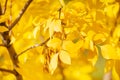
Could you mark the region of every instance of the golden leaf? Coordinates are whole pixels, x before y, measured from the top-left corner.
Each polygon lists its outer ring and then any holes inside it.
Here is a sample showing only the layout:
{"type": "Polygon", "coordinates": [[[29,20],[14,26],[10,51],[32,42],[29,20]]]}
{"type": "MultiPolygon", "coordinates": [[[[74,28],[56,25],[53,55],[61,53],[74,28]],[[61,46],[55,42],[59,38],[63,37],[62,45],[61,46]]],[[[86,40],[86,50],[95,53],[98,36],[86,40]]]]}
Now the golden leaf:
{"type": "Polygon", "coordinates": [[[59,57],[61,61],[62,62],[66,64],[71,64],[71,59],[69,53],[67,51],[61,50],[59,54],[59,57]]]}
{"type": "Polygon", "coordinates": [[[50,61],[49,68],[50,73],[53,74],[53,73],[57,67],[58,61],[58,53],[56,54],[54,54],[51,59],[50,61]]]}
{"type": "Polygon", "coordinates": [[[109,5],[106,7],[104,11],[105,11],[108,17],[112,18],[116,18],[117,16],[117,14],[119,10],[119,3],[114,3],[116,4],[109,5]]]}
{"type": "Polygon", "coordinates": [[[27,63],[26,62],[28,59],[28,54],[27,53],[23,53],[25,54],[20,55],[18,59],[21,64],[27,63]]]}
{"type": "Polygon", "coordinates": [[[108,44],[101,46],[101,49],[103,57],[107,59],[120,59],[120,55],[119,54],[120,50],[119,47],[116,47],[110,44],[108,44]]]}
{"type": "Polygon", "coordinates": [[[100,0],[100,2],[108,3],[112,3],[116,1],[114,0],[100,0]]]}
{"type": "Polygon", "coordinates": [[[59,49],[61,45],[61,40],[59,38],[55,38],[54,36],[54,38],[49,40],[47,44],[47,46],[52,48],[55,49],[59,49]]]}
{"type": "Polygon", "coordinates": [[[77,42],[76,44],[69,40],[64,40],[66,41],[63,41],[62,49],[68,51],[71,57],[74,58],[78,56],[78,49],[79,49],[81,45],[78,46],[77,42]]]}
{"type": "Polygon", "coordinates": [[[36,38],[37,36],[38,31],[40,31],[40,27],[38,26],[34,28],[36,29],[33,30],[33,37],[36,38]]]}
{"type": "Polygon", "coordinates": [[[61,6],[65,6],[64,0],[59,0],[59,1],[61,5],[61,6]]]}
{"type": "Polygon", "coordinates": [[[54,32],[62,32],[61,21],[62,20],[56,20],[51,17],[51,18],[48,19],[44,30],[47,31],[45,30],[49,29],[49,32],[50,38],[53,36],[54,32]]]}
{"type": "Polygon", "coordinates": [[[100,33],[98,34],[96,34],[93,38],[94,42],[97,44],[104,42],[106,40],[106,36],[104,34],[100,33]]]}
{"type": "MultiPolygon", "coordinates": [[[[120,80],[120,67],[119,63],[120,63],[118,59],[116,62],[115,60],[115,65],[113,66],[112,73],[112,79],[115,80],[120,80]]],[[[113,65],[113,64],[112,63],[112,65],[113,65]]]]}
{"type": "Polygon", "coordinates": [[[61,21],[62,20],[55,20],[54,27],[54,31],[57,32],[62,32],[61,21]]]}
{"type": "Polygon", "coordinates": [[[53,18],[49,18],[46,23],[46,25],[44,29],[45,33],[49,27],[49,34],[51,38],[54,32],[54,30],[52,26],[53,26],[53,18]]]}
{"type": "Polygon", "coordinates": [[[117,73],[120,79],[120,60],[116,60],[115,64],[115,68],[117,73]]]}

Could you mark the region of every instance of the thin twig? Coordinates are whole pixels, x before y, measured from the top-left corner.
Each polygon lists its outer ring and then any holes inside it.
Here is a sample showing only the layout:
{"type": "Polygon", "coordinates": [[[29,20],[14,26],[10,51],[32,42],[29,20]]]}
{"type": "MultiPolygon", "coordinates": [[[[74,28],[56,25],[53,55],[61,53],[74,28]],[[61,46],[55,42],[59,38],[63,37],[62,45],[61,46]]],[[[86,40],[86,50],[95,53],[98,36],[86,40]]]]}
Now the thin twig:
{"type": "Polygon", "coordinates": [[[0,71],[5,72],[6,72],[10,73],[15,74],[13,70],[3,69],[5,68],[0,68],[0,71]]]}
{"type": "Polygon", "coordinates": [[[62,7],[58,10],[59,12],[59,19],[61,19],[61,13],[62,7]]]}
{"type": "MultiPolygon", "coordinates": [[[[0,5],[0,15],[1,15],[5,14],[7,3],[8,0],[6,0],[5,4],[4,13],[2,10],[1,2],[0,5]]],[[[1,21],[0,26],[3,26],[7,28],[9,27],[4,23],[6,22],[2,22],[1,21]]]]}
{"type": "Polygon", "coordinates": [[[0,22],[0,26],[3,26],[7,28],[8,30],[8,26],[4,23],[6,22],[2,22],[1,24],[0,22]]]}
{"type": "Polygon", "coordinates": [[[15,26],[21,18],[27,9],[30,4],[33,0],[28,0],[25,5],[23,9],[21,10],[18,16],[13,23],[9,26],[9,30],[11,30],[14,26],[15,28],[15,26]]]}
{"type": "Polygon", "coordinates": [[[11,25],[12,23],[12,0],[10,0],[10,13],[9,20],[9,24],[7,25],[11,25]]]}
{"type": "Polygon", "coordinates": [[[19,74],[15,69],[11,70],[2,68],[0,68],[0,71],[10,73],[14,75],[15,75],[17,80],[23,80],[22,75],[19,74]]]}
{"type": "Polygon", "coordinates": [[[5,14],[7,8],[7,4],[8,0],[6,0],[5,3],[4,7],[3,14],[5,14]]]}
{"type": "Polygon", "coordinates": [[[17,58],[24,53],[31,49],[35,48],[39,46],[42,46],[48,42],[50,38],[49,38],[43,42],[39,44],[37,44],[33,46],[32,46],[27,49],[23,51],[19,54],[15,57],[17,58]]]}
{"type": "Polygon", "coordinates": [[[6,47],[5,46],[4,44],[0,44],[0,46],[6,47]]]}
{"type": "Polygon", "coordinates": [[[0,15],[2,15],[2,7],[0,2],[0,15]]]}

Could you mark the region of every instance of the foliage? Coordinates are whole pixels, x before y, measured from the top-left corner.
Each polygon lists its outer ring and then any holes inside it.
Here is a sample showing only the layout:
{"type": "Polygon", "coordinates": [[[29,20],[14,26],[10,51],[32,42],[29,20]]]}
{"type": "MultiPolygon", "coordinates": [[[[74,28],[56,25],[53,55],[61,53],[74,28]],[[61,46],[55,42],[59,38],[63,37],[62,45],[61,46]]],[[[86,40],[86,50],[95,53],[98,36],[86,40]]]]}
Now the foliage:
{"type": "Polygon", "coordinates": [[[27,0],[0,0],[0,80],[103,80],[119,80],[120,78],[120,20],[120,0],[27,0]]]}

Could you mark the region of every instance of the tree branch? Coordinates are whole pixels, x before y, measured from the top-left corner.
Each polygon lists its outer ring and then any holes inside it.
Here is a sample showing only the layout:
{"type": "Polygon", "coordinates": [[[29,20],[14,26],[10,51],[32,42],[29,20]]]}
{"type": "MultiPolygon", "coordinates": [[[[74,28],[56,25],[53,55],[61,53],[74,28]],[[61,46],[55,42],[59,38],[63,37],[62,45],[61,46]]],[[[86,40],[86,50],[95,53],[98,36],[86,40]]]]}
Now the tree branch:
{"type": "Polygon", "coordinates": [[[12,73],[10,74],[15,74],[13,70],[3,69],[5,68],[0,68],[0,71],[5,72],[12,73]]]}
{"type": "Polygon", "coordinates": [[[23,51],[19,54],[15,57],[17,58],[24,53],[31,49],[35,48],[39,46],[42,46],[48,42],[50,38],[49,38],[43,42],[39,44],[37,44],[33,46],[32,46],[27,49],[23,51]]]}
{"type": "Polygon", "coordinates": [[[6,69],[2,68],[0,68],[0,71],[10,73],[14,75],[15,75],[17,80],[23,80],[22,75],[19,74],[15,69],[13,70],[6,69]]]}
{"type": "Polygon", "coordinates": [[[2,7],[0,2],[0,15],[2,15],[2,7]]]}
{"type": "Polygon", "coordinates": [[[24,7],[20,12],[18,16],[13,23],[9,26],[9,30],[10,30],[16,25],[23,15],[27,9],[30,4],[33,0],[28,0],[25,5],[24,7]]]}
{"type": "Polygon", "coordinates": [[[0,46],[6,47],[5,46],[4,44],[0,44],[0,46]]]}

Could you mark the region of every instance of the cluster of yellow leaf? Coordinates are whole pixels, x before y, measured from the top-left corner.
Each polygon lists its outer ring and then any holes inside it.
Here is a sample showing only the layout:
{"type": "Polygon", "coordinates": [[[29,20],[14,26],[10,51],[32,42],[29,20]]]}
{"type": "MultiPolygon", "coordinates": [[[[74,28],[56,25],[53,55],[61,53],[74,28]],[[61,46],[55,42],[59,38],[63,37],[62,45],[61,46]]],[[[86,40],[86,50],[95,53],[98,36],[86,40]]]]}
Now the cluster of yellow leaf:
{"type": "MultiPolygon", "coordinates": [[[[99,0],[101,1],[94,0],[90,1],[86,0],[88,1],[70,1],[65,5],[64,6],[62,1],[61,3],[62,7],[59,15],[57,18],[57,20],[55,22],[56,17],[55,15],[49,18],[48,19],[46,23],[45,29],[45,31],[47,27],[49,33],[50,39],[47,44],[48,47],[52,48],[52,50],[57,50],[57,55],[55,52],[54,54],[50,61],[50,72],[55,70],[58,59],[59,52],[61,52],[62,57],[63,56],[62,60],[60,57],[60,60],[64,63],[68,63],[67,56],[65,53],[69,54],[71,58],[78,58],[76,57],[81,56],[85,55],[86,60],[92,64],[93,66],[95,65],[99,54],[103,54],[101,55],[107,60],[111,59],[114,60],[119,60],[120,58],[120,43],[120,34],[120,28],[119,23],[120,23],[119,19],[120,13],[119,14],[120,7],[119,5],[120,3],[115,1],[116,0],[107,1],[99,0]],[[101,53],[98,53],[98,50],[96,46],[99,46],[101,50],[101,53]],[[54,58],[57,61],[55,62],[51,63],[54,58]],[[60,50],[64,50],[64,52],[62,51],[60,50]]],[[[63,0],[59,0],[61,1],[63,0]]]]}
{"type": "MultiPolygon", "coordinates": [[[[119,66],[120,60],[120,1],[114,0],[35,0],[30,6],[26,13],[24,14],[18,24],[12,29],[11,34],[11,43],[14,47],[18,55],[21,53],[23,53],[18,57],[20,66],[19,70],[17,67],[18,72],[22,74],[23,78],[26,80],[32,79],[35,80],[39,78],[40,79],[44,79],[44,78],[37,75],[36,76],[35,78],[31,76],[28,79],[30,73],[34,74],[32,73],[38,74],[37,70],[39,65],[41,71],[41,65],[44,65],[45,69],[46,70],[50,72],[51,74],[56,73],[58,72],[60,79],[61,80],[62,75],[62,79],[69,80],[92,80],[92,77],[88,74],[94,72],[95,66],[98,60],[99,55],[102,54],[102,58],[106,59],[105,73],[108,73],[112,71],[112,75],[111,75],[113,80],[119,80],[120,78],[120,64],[119,66]],[[24,51],[29,48],[31,48],[27,51],[24,51]],[[38,48],[37,44],[38,45],[41,44],[38,48]],[[27,70],[31,68],[31,72],[29,70],[27,70]],[[35,71],[32,70],[33,69],[35,69],[35,71]],[[69,65],[71,66],[66,66],[69,65]]],[[[23,5],[21,2],[20,4],[18,0],[13,0],[12,12],[10,14],[9,11],[10,10],[9,5],[7,11],[5,15],[1,16],[0,17],[0,23],[5,20],[8,25],[9,23],[9,18],[11,14],[12,13],[12,18],[11,22],[14,21],[15,17],[17,16],[23,5]]],[[[6,29],[1,29],[1,25],[0,27],[0,32],[2,32],[6,29]]],[[[0,60],[1,58],[2,53],[0,52],[0,60]]],[[[20,0],[24,3],[26,1],[24,0],[20,0]]],[[[0,47],[0,51],[1,51],[2,47],[0,47]]]]}

